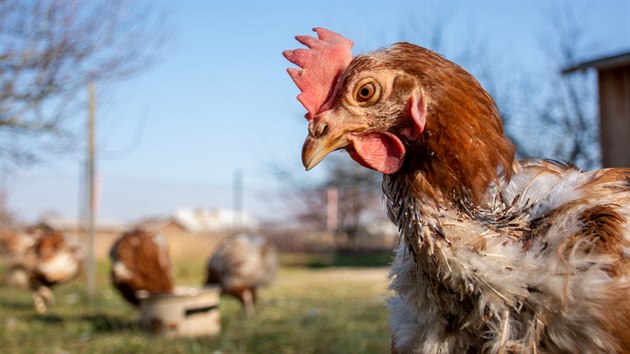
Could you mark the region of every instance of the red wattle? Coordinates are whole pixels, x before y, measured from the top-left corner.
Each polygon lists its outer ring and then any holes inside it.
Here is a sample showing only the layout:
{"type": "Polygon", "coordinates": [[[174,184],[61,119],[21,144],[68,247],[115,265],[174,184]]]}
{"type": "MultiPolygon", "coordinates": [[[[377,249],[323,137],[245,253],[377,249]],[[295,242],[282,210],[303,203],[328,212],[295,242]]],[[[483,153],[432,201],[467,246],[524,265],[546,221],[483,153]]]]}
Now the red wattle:
{"type": "Polygon", "coordinates": [[[348,149],[348,152],[353,159],[365,167],[373,169],[386,174],[391,174],[397,172],[402,166],[405,153],[405,149],[400,139],[391,133],[372,133],[370,134],[361,134],[351,135],[347,138],[352,142],[353,149],[348,149]]]}

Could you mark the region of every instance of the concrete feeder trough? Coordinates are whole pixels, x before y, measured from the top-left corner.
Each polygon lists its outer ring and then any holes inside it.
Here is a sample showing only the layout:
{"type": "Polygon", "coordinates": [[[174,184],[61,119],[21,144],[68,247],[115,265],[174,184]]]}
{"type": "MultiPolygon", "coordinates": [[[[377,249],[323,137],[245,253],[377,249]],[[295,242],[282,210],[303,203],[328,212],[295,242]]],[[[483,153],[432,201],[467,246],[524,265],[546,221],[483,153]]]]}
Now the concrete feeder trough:
{"type": "Polygon", "coordinates": [[[141,297],[141,314],[140,323],[141,327],[150,332],[157,335],[190,337],[197,336],[218,335],[221,327],[220,323],[219,304],[220,292],[217,287],[191,288],[183,288],[177,287],[173,293],[155,294],[148,296],[141,297]]]}

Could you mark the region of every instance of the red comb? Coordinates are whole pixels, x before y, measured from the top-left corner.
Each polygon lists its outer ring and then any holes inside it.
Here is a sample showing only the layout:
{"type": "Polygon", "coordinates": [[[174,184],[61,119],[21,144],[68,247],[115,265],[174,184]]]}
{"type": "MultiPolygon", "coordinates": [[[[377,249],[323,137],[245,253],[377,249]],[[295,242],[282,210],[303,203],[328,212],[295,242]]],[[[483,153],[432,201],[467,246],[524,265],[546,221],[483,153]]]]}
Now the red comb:
{"type": "Polygon", "coordinates": [[[354,43],[340,35],[324,28],[313,28],[319,38],[303,35],[294,37],[310,49],[303,48],[283,51],[283,55],[291,62],[297,65],[302,69],[292,68],[287,69],[288,73],[301,91],[297,98],[308,111],[307,119],[312,119],[332,96],[335,89],[338,78],[345,70],[352,58],[351,49],[354,43]]]}

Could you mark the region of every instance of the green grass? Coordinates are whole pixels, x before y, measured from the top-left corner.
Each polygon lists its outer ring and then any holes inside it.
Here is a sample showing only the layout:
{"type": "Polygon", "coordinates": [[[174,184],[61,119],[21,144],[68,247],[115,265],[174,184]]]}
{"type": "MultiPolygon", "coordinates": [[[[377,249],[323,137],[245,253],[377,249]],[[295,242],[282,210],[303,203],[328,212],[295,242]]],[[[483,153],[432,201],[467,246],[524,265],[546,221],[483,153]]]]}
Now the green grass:
{"type": "MultiPolygon", "coordinates": [[[[109,283],[107,262],[98,265],[97,296],[91,304],[85,296],[85,282],[79,279],[54,289],[56,303],[49,313],[39,316],[33,309],[30,292],[0,285],[0,352],[5,353],[286,353],[381,353],[389,351],[389,334],[385,301],[387,294],[386,268],[340,268],[336,267],[318,268],[283,267],[274,286],[261,292],[256,318],[246,320],[236,300],[223,296],[220,307],[222,331],[218,336],[187,339],[170,339],[153,336],[142,331],[137,325],[138,311],[125,303],[109,283]]],[[[193,264],[178,265],[175,272],[178,285],[197,285],[203,277],[202,268],[193,264]]]]}
{"type": "Polygon", "coordinates": [[[307,255],[299,254],[289,254],[281,256],[281,263],[291,266],[299,266],[313,268],[340,267],[387,267],[391,262],[392,256],[391,252],[378,252],[380,253],[336,254],[311,254],[307,255]]]}

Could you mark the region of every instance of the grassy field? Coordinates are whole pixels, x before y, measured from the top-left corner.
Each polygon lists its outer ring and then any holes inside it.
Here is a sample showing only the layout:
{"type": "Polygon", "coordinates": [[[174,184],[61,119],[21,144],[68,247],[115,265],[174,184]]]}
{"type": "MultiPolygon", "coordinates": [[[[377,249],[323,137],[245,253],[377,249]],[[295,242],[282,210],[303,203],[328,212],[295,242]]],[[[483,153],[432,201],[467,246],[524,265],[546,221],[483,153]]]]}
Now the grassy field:
{"type": "MultiPolygon", "coordinates": [[[[38,315],[33,308],[30,292],[0,285],[0,352],[5,353],[272,353],[382,353],[389,351],[389,334],[385,301],[387,294],[387,267],[339,267],[335,264],[361,264],[357,259],[345,261],[333,257],[302,262],[292,259],[289,264],[304,263],[312,267],[299,266],[282,267],[275,285],[261,292],[255,319],[245,319],[238,303],[231,298],[223,297],[220,305],[222,333],[215,337],[202,337],[190,339],[171,339],[156,337],[142,331],[137,324],[138,314],[136,310],[122,301],[121,297],[109,286],[107,263],[99,264],[97,297],[91,305],[84,295],[85,282],[79,279],[54,289],[56,304],[48,314],[38,315]]],[[[203,276],[197,264],[179,264],[176,269],[177,285],[196,285],[203,276]]]]}

